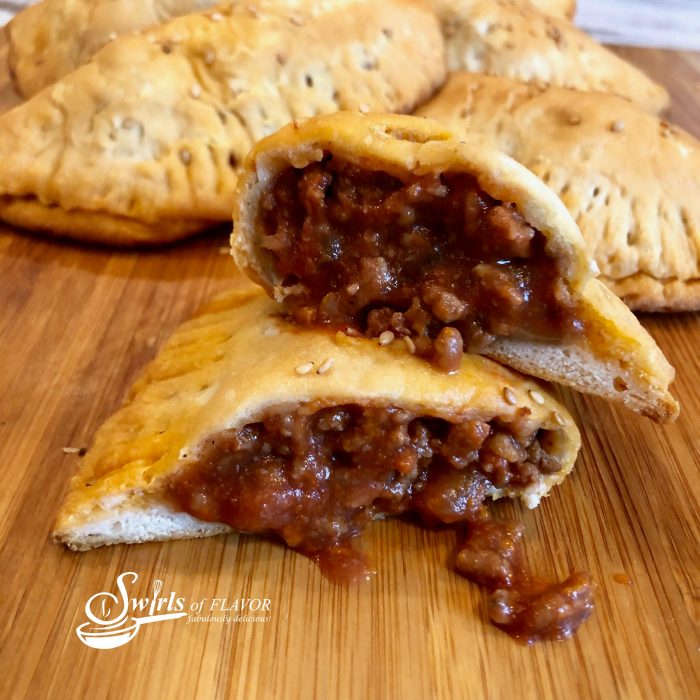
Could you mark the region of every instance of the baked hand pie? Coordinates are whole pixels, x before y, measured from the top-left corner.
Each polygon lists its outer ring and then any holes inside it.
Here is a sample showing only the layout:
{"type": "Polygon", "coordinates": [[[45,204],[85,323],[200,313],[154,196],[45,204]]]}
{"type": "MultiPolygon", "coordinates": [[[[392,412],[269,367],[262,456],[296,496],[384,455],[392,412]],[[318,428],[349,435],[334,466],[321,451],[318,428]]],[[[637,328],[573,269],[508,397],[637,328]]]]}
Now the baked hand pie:
{"type": "Polygon", "coordinates": [[[292,124],[257,144],[244,163],[234,206],[233,256],[241,269],[278,301],[299,324],[335,328],[385,341],[408,338],[400,344],[448,372],[459,371],[463,351],[480,352],[531,375],[604,397],[660,421],[673,420],[679,407],[667,389],[675,373],[657,346],[627,307],[595,277],[595,270],[577,226],[561,202],[543,182],[516,161],[479,140],[461,141],[439,123],[420,117],[339,113],[292,124]]]}
{"type": "Polygon", "coordinates": [[[700,175],[700,145],[694,137],[614,96],[552,88],[495,77],[461,73],[452,75],[444,89],[417,113],[469,134],[482,133],[491,138],[496,145],[540,177],[559,196],[577,222],[590,251],[600,267],[602,280],[634,310],[647,311],[700,310],[700,203],[695,193],[700,175]]]}
{"type": "Polygon", "coordinates": [[[28,98],[87,62],[100,48],[117,38],[168,21],[174,17],[210,8],[216,4],[215,0],[41,0],[18,13],[7,25],[8,41],[8,62],[18,93],[28,98]]]}
{"type": "Polygon", "coordinates": [[[486,496],[520,498],[531,508],[571,471],[580,446],[580,435],[567,410],[536,383],[484,357],[463,355],[459,374],[450,377],[394,345],[382,347],[372,340],[293,326],[259,288],[251,287],[221,295],[175,333],[135,385],[126,404],[101,427],[56,521],[55,538],[80,551],[99,545],[213,535],[234,529],[252,533],[276,533],[291,546],[313,554],[345,545],[373,518],[413,510],[440,522],[455,522],[475,516],[486,496]],[[463,498],[448,498],[450,489],[463,498]]]}
{"type": "Polygon", "coordinates": [[[255,141],[295,118],[342,109],[411,110],[444,80],[443,42],[435,15],[418,0],[353,0],[325,3],[302,0],[292,3],[241,3],[230,10],[188,15],[139,35],[120,38],[101,50],[92,61],[0,118],[0,213],[0,219],[14,225],[80,239],[115,244],[157,243],[182,238],[216,223],[230,220],[232,195],[240,162],[255,141]]]}
{"type": "MultiPolygon", "coordinates": [[[[20,11],[8,24],[8,62],[17,91],[27,99],[87,62],[104,46],[119,37],[138,32],[169,21],[180,16],[213,8],[233,6],[237,0],[143,0],[42,0],[20,11]]],[[[532,5],[542,12],[563,19],[571,19],[575,12],[575,0],[516,0],[521,5],[532,5]]],[[[269,3],[293,5],[294,0],[263,0],[269,3]]],[[[445,7],[446,0],[429,0],[439,8],[445,7]]]]}
{"type": "MultiPolygon", "coordinates": [[[[7,26],[9,44],[8,57],[11,72],[18,92],[28,98],[87,62],[97,51],[116,38],[143,30],[169,21],[179,16],[219,6],[224,8],[242,0],[228,0],[218,3],[214,0],[41,0],[18,13],[7,26]]],[[[532,4],[542,11],[558,17],[572,19],[575,9],[575,0],[532,0],[532,4]]],[[[268,3],[293,5],[295,0],[264,0],[268,3]]],[[[431,0],[436,6],[441,6],[445,0],[431,0]]],[[[522,4],[531,4],[526,0],[517,0],[522,4]]]]}
{"type": "Polygon", "coordinates": [[[589,36],[566,21],[545,14],[525,3],[514,0],[433,0],[442,23],[445,39],[448,70],[490,74],[526,80],[540,80],[553,85],[578,89],[613,93],[631,100],[650,112],[658,112],[668,107],[669,99],[666,90],[651,80],[638,69],[602,46],[589,36]]]}

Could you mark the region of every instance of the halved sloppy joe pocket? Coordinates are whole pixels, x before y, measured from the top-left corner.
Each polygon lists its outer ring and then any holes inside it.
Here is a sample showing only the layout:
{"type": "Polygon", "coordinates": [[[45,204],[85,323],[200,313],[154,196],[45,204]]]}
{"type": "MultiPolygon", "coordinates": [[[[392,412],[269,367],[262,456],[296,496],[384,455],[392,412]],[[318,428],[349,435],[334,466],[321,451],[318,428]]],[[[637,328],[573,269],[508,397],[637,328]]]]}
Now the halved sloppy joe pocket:
{"type": "Polygon", "coordinates": [[[198,458],[167,480],[167,493],[178,508],[202,520],[225,523],[244,532],[277,534],[289,545],[331,563],[333,551],[349,551],[350,542],[373,518],[413,511],[432,524],[480,520],[484,515],[484,501],[489,494],[516,493],[535,487],[542,479],[563,469],[568,459],[566,438],[563,431],[533,428],[524,408],[520,417],[510,422],[464,415],[423,415],[391,405],[326,405],[316,402],[290,410],[268,410],[255,421],[209,437],[201,446],[198,458]]]}
{"type": "Polygon", "coordinates": [[[289,166],[272,179],[260,199],[258,218],[259,243],[280,282],[273,290],[299,324],[349,328],[375,338],[383,333],[411,337],[418,355],[432,359],[442,370],[457,371],[462,351],[483,349],[495,338],[509,336],[564,340],[582,333],[583,322],[562,279],[558,261],[547,253],[545,236],[527,223],[513,203],[498,201],[484,192],[472,175],[448,171],[418,176],[408,173],[400,177],[344,160],[325,152],[323,159],[300,168],[289,166]]]}
{"type": "Polygon", "coordinates": [[[364,555],[352,545],[372,519],[415,511],[427,524],[466,525],[466,536],[457,549],[454,564],[459,572],[492,591],[490,614],[492,622],[523,642],[570,636],[591,613],[594,587],[588,574],[574,574],[562,584],[533,578],[527,570],[522,549],[523,526],[492,519],[484,503],[488,496],[527,490],[567,466],[566,438],[562,430],[533,429],[525,411],[509,423],[459,415],[421,415],[392,405],[325,405],[317,401],[290,411],[269,410],[254,422],[210,437],[202,446],[199,458],[167,481],[167,495],[175,507],[205,521],[223,522],[243,532],[275,534],[291,546],[312,557],[329,577],[343,581],[370,578],[371,570],[364,555]]]}

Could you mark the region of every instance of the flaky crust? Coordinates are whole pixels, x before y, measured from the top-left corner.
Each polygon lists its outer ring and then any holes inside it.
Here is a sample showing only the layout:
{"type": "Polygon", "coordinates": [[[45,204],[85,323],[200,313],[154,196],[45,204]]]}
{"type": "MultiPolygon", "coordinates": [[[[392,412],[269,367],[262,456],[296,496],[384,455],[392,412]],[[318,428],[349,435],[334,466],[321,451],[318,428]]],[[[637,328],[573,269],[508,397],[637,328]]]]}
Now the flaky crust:
{"type": "Polygon", "coordinates": [[[85,63],[102,47],[116,38],[168,21],[174,17],[206,9],[216,4],[215,0],[116,0],[42,0],[18,13],[8,24],[9,49],[8,60],[17,89],[26,99],[85,63]]]}
{"type": "Polygon", "coordinates": [[[436,0],[441,6],[440,15],[445,37],[448,70],[497,75],[525,80],[537,79],[557,86],[613,93],[634,101],[648,111],[656,113],[668,107],[669,98],[665,89],[652,81],[638,69],[614,54],[566,21],[549,16],[518,0],[436,0]]]}
{"type": "Polygon", "coordinates": [[[200,230],[206,223],[230,220],[232,195],[240,162],[255,141],[295,118],[344,109],[410,110],[444,79],[443,46],[438,24],[429,8],[416,0],[337,0],[321,3],[310,0],[241,4],[229,11],[187,15],[144,34],[117,39],[99,52],[92,61],[0,118],[0,214],[16,225],[96,241],[123,244],[167,241],[200,230]]]}
{"type": "Polygon", "coordinates": [[[639,312],[672,312],[695,311],[700,310],[700,279],[693,278],[689,280],[673,279],[664,279],[660,280],[645,274],[636,274],[621,279],[601,278],[609,288],[631,308],[639,312]]]}
{"type": "Polygon", "coordinates": [[[417,112],[467,134],[484,133],[498,146],[539,176],[556,192],[576,220],[593,257],[600,267],[602,279],[635,310],[656,311],[700,309],[700,201],[697,196],[697,183],[700,178],[700,143],[686,132],[646,113],[624,99],[600,93],[585,93],[496,77],[459,73],[451,76],[442,92],[417,112]]]}
{"type": "Polygon", "coordinates": [[[218,223],[214,220],[182,219],[160,221],[156,232],[152,223],[141,221],[124,216],[118,216],[78,208],[66,211],[57,206],[50,207],[31,199],[23,200],[10,197],[0,197],[0,219],[11,225],[56,236],[75,239],[90,243],[134,246],[177,241],[197,233],[218,223]]]}
{"type": "Polygon", "coordinates": [[[546,237],[548,254],[560,261],[563,279],[586,322],[586,335],[578,346],[578,374],[573,374],[551,354],[545,353],[546,343],[504,341],[487,352],[497,352],[500,360],[537,376],[607,398],[663,422],[676,417],[679,407],[667,389],[675,374],[656,344],[626,306],[593,277],[585,245],[577,226],[557,197],[531,172],[481,139],[459,141],[448,129],[431,120],[415,117],[339,113],[290,125],[257,144],[246,159],[236,195],[232,249],[237,264],[251,279],[263,285],[270,295],[280,298],[280,279],[274,270],[272,257],[260,245],[262,233],[257,224],[259,200],[278,172],[290,166],[301,167],[320,160],[326,151],[363,169],[381,170],[400,177],[410,173],[418,175],[437,172],[467,172],[475,177],[482,189],[497,200],[513,202],[526,220],[546,237]]]}
{"type": "Polygon", "coordinates": [[[525,428],[543,428],[554,432],[552,448],[564,465],[562,471],[543,477],[527,489],[491,490],[492,497],[521,497],[531,508],[572,469],[581,440],[568,411],[537,384],[485,358],[464,355],[461,371],[453,377],[442,373],[397,347],[378,347],[375,341],[325,331],[299,330],[279,315],[279,308],[252,285],[248,290],[224,294],[176,332],[135,385],[125,406],[103,425],[71,486],[71,490],[56,522],[54,537],[78,550],[109,543],[208,535],[227,530],[226,526],[207,524],[172,510],[161,496],[165,479],[197,457],[204,439],[224,429],[241,427],[272,408],[288,409],[313,400],[330,405],[349,403],[400,406],[421,415],[448,416],[456,414],[507,423],[522,419],[525,428]],[[326,373],[298,374],[294,368],[311,361],[317,369],[330,357],[334,364],[326,373]],[[504,396],[505,386],[513,391],[510,404],[504,396]]]}

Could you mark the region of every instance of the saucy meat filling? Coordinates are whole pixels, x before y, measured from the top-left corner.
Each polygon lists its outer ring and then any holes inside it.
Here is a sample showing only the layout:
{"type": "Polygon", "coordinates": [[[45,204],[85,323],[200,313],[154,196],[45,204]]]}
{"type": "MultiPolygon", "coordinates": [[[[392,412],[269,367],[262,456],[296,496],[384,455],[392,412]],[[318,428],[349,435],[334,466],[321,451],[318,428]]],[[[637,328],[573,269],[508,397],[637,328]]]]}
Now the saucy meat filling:
{"type": "Polygon", "coordinates": [[[282,279],[280,292],[293,319],[304,325],[328,325],[376,337],[388,331],[395,336],[411,336],[417,354],[430,359],[446,371],[457,371],[463,350],[480,350],[498,336],[525,335],[541,338],[566,339],[582,331],[582,322],[562,282],[558,263],[545,252],[545,237],[525,221],[512,203],[497,201],[485,193],[471,174],[447,173],[398,178],[381,171],[367,171],[327,155],[322,162],[281,171],[261,199],[262,246],[272,257],[276,271],[282,279]]]}
{"type": "Polygon", "coordinates": [[[349,405],[327,407],[312,403],[286,413],[267,413],[258,421],[210,437],[197,460],[168,482],[167,492],[177,508],[205,521],[222,522],[244,532],[277,535],[292,547],[314,558],[331,579],[368,578],[367,560],[353,547],[353,540],[376,517],[415,511],[427,524],[467,524],[467,537],[457,556],[456,567],[468,577],[494,591],[491,620],[515,636],[530,642],[540,637],[562,637],[571,634],[592,609],[592,583],[586,578],[543,589],[525,574],[515,540],[497,533],[503,526],[490,519],[485,503],[489,487],[527,487],[542,475],[558,472],[563,466],[552,447],[556,432],[525,430],[523,421],[506,424],[456,416],[449,419],[421,416],[393,407],[349,405]],[[556,597],[576,598],[545,616],[539,609],[556,597]]]}

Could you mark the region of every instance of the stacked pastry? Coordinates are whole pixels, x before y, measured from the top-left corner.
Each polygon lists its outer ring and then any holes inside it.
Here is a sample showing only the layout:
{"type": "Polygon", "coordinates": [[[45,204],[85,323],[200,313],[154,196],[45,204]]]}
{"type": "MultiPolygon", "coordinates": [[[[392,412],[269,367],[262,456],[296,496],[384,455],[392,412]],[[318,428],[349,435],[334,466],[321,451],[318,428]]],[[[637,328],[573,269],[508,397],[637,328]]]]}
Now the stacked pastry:
{"type": "Polygon", "coordinates": [[[538,382],[551,381],[610,400],[659,421],[673,420],[679,409],[668,388],[674,372],[650,336],[600,278],[640,309],[695,308],[699,219],[686,183],[697,162],[697,143],[653,116],[669,103],[665,90],[569,24],[572,2],[551,0],[286,0],[143,2],[124,0],[44,0],[17,17],[9,27],[11,69],[26,102],[0,118],[0,219],[21,227],[108,244],[162,243],[192,235],[234,215],[233,253],[237,264],[258,286],[223,296],[178,330],[135,386],[128,403],[101,428],[57,520],[55,537],[72,548],[209,535],[235,530],[276,535],[339,578],[365,577],[369,568],[352,543],[372,519],[411,511],[428,522],[467,526],[456,559],[457,569],[492,590],[492,621],[522,639],[569,636],[591,611],[593,586],[584,573],[550,585],[530,578],[522,565],[520,526],[490,519],[487,498],[520,498],[531,508],[572,470],[581,441],[569,412],[538,382]],[[630,152],[630,138],[646,133],[656,161],[642,168],[630,152]],[[374,114],[418,109],[455,129],[424,118],[374,114]],[[444,91],[425,104],[451,73],[444,91]]]}
{"type": "Polygon", "coordinates": [[[435,122],[419,118],[345,112],[291,124],[256,145],[244,163],[234,203],[233,254],[240,268],[261,286],[223,296],[177,332],[135,387],[130,400],[99,432],[57,522],[55,537],[76,550],[104,544],[202,536],[234,530],[275,535],[318,561],[328,574],[339,578],[365,576],[368,568],[352,543],[372,519],[411,511],[430,523],[469,524],[456,559],[458,570],[493,591],[491,617],[495,623],[524,640],[569,636],[592,610],[593,585],[586,574],[574,574],[562,583],[533,582],[522,567],[520,526],[493,522],[485,506],[486,498],[519,497],[531,508],[571,471],[581,442],[569,412],[538,383],[506,367],[607,398],[658,420],[673,420],[679,408],[667,389],[674,371],[626,306],[597,280],[576,224],[555,195],[524,167],[484,143],[461,141],[435,122]]]}

